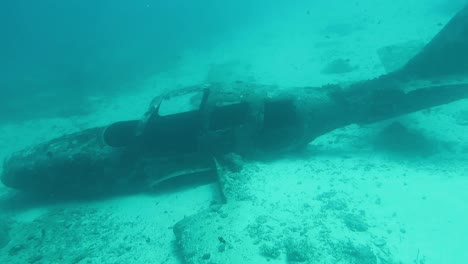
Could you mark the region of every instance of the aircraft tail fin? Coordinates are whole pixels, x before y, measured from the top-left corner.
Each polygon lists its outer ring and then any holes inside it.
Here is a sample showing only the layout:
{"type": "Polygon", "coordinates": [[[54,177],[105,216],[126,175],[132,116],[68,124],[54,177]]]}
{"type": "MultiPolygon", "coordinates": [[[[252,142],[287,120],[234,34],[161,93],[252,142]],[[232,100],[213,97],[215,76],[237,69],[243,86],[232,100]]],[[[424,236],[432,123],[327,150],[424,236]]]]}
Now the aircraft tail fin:
{"type": "Polygon", "coordinates": [[[402,68],[390,75],[403,80],[432,79],[438,79],[446,77],[461,76],[468,76],[468,3],[459,13],[455,15],[441,31],[415,56],[402,68]]]}

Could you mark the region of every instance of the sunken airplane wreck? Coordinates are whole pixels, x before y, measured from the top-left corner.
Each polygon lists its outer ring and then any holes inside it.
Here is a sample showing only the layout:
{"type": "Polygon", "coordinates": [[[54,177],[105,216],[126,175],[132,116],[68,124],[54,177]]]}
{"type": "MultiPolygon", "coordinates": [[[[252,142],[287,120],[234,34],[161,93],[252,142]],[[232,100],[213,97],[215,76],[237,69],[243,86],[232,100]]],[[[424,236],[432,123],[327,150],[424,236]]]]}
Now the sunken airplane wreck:
{"type": "Polygon", "coordinates": [[[216,166],[224,166],[230,153],[252,158],[289,151],[303,147],[316,138],[333,130],[351,124],[367,124],[462,99],[468,98],[468,35],[468,6],[466,6],[413,58],[401,69],[374,79],[355,83],[347,86],[333,85],[287,89],[275,89],[269,86],[243,83],[202,85],[188,88],[155,98],[143,119],[118,122],[106,127],[93,128],[60,137],[15,153],[5,161],[1,179],[6,186],[35,194],[78,196],[107,193],[124,189],[133,186],[139,190],[150,188],[162,181],[182,175],[216,171],[216,166]]]}

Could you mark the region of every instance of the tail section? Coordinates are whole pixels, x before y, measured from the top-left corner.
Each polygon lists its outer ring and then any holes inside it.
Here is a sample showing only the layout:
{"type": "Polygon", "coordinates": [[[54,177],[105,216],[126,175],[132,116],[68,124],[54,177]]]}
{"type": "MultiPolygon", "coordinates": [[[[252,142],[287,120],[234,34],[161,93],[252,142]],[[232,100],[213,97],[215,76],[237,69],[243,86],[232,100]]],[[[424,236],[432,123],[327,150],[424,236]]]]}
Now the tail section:
{"type": "Polygon", "coordinates": [[[394,73],[399,79],[411,80],[420,79],[434,79],[457,76],[468,76],[468,5],[466,5],[459,13],[455,15],[443,29],[432,39],[430,43],[425,46],[421,52],[414,57],[401,69],[394,73]]]}
{"type": "Polygon", "coordinates": [[[400,69],[375,79],[354,84],[346,91],[345,96],[354,110],[355,116],[351,119],[357,123],[371,123],[432,107],[468,98],[468,4],[461,11],[452,18],[449,22],[423,49],[400,69]]]}

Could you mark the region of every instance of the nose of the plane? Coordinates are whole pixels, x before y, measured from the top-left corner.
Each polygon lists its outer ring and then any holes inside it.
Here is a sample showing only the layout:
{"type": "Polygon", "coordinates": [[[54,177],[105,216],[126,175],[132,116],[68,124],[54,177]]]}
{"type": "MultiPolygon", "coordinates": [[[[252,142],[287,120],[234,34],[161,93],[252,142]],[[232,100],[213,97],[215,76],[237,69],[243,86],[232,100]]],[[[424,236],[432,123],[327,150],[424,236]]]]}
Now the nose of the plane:
{"type": "Polygon", "coordinates": [[[103,143],[101,139],[103,128],[95,128],[64,136],[44,143],[21,150],[13,154],[4,161],[1,180],[6,186],[30,193],[35,193],[51,195],[70,195],[74,196],[104,190],[110,186],[122,172],[119,157],[115,150],[103,143]]]}
{"type": "Polygon", "coordinates": [[[16,189],[29,192],[49,192],[53,184],[51,172],[48,170],[52,167],[49,163],[46,158],[39,158],[26,150],[23,150],[15,153],[5,160],[3,166],[3,170],[1,176],[1,181],[5,186],[16,189]]]}

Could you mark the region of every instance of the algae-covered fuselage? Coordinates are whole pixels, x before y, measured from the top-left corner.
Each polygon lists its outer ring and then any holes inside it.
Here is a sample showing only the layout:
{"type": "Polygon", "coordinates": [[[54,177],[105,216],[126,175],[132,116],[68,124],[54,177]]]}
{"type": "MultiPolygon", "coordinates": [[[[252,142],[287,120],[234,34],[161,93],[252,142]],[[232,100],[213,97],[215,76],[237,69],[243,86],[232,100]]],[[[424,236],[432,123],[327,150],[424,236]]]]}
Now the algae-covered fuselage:
{"type": "Polygon", "coordinates": [[[193,175],[215,170],[227,154],[234,153],[251,159],[302,148],[319,136],[346,125],[371,123],[462,99],[468,98],[468,8],[466,6],[413,58],[401,69],[374,79],[347,85],[328,85],[321,87],[304,87],[282,88],[241,82],[205,84],[187,88],[156,97],[152,102],[149,109],[141,119],[118,122],[106,127],[91,129],[64,136],[18,152],[5,161],[1,180],[7,186],[33,193],[64,195],[77,195],[103,193],[133,186],[139,189],[153,186],[162,181],[182,175],[193,175]]]}

